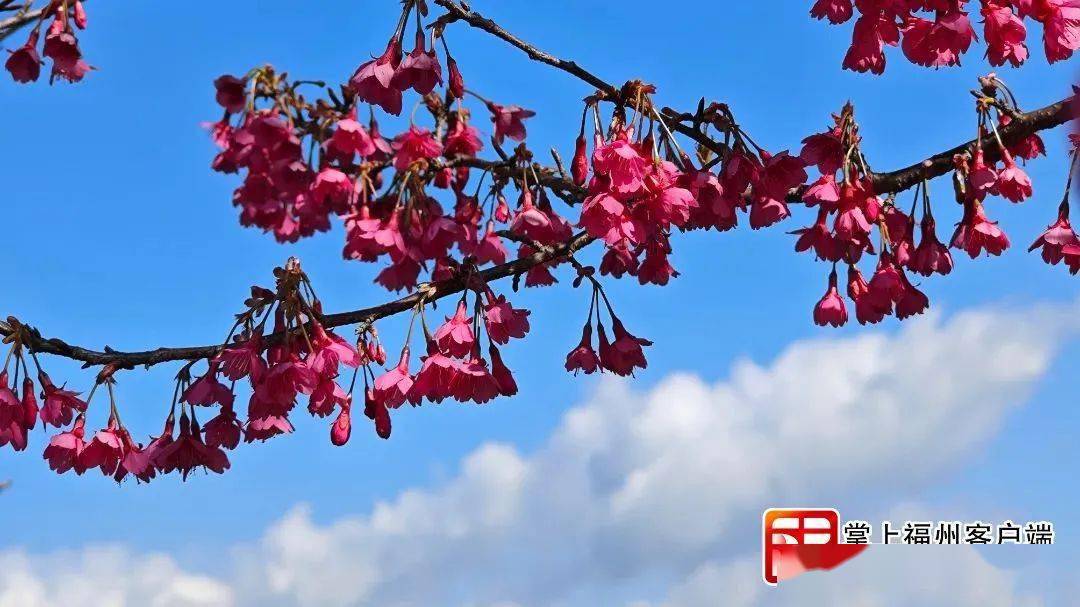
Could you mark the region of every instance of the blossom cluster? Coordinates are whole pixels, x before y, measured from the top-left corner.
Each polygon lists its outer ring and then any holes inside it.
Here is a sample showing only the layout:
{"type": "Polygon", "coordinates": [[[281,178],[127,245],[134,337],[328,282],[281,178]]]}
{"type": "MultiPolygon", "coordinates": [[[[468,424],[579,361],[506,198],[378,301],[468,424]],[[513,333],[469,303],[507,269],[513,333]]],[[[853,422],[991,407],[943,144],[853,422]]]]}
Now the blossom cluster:
{"type": "Polygon", "coordinates": [[[5,67],[16,83],[27,83],[37,81],[41,75],[42,55],[52,61],[50,83],[58,79],[79,83],[92,68],[83,58],[75,31],[87,28],[87,17],[82,0],[52,0],[42,11],[24,44],[15,50],[10,50],[5,67]],[[44,22],[48,18],[52,19],[44,34],[44,41],[39,52],[44,22]]]}
{"type": "Polygon", "coordinates": [[[982,18],[986,57],[993,66],[1008,64],[1019,66],[1029,57],[1027,19],[1042,24],[1045,55],[1049,63],[1068,59],[1080,46],[1080,4],[1075,0],[978,0],[978,8],[972,0],[816,0],[811,9],[811,16],[837,24],[845,23],[856,16],[851,45],[843,61],[843,68],[860,72],[883,73],[886,66],[885,46],[900,46],[905,57],[914,64],[935,68],[959,65],[963,56],[978,38],[969,11],[977,9],[982,18]]]}

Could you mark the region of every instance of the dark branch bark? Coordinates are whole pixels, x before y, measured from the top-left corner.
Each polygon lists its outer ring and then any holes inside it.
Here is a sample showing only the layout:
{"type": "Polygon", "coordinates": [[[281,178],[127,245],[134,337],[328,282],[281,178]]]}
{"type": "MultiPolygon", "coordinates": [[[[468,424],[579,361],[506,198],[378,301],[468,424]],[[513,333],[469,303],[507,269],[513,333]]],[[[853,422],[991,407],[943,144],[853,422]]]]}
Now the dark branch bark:
{"type": "MultiPolygon", "coordinates": [[[[945,151],[905,168],[890,172],[873,174],[874,191],[880,193],[903,191],[913,187],[924,179],[930,179],[947,174],[953,169],[953,157],[957,154],[973,151],[977,141],[972,140],[945,151]]],[[[1006,145],[1012,145],[1040,131],[1050,129],[1076,119],[1072,106],[1074,98],[1070,97],[1040,109],[1016,115],[1010,124],[998,130],[1006,145]]],[[[1000,160],[1000,152],[996,145],[985,146],[987,162],[1000,160]]]]}
{"type": "Polygon", "coordinates": [[[37,20],[44,12],[44,8],[29,10],[21,10],[15,14],[0,21],[0,41],[2,41],[23,27],[37,20]]]}
{"type": "MultiPolygon", "coordinates": [[[[107,347],[100,352],[69,344],[57,338],[45,338],[33,330],[25,344],[35,352],[61,356],[83,362],[88,366],[114,364],[122,368],[132,368],[139,365],[151,366],[165,362],[206,358],[216,354],[221,345],[178,348],[162,348],[139,352],[120,352],[107,347]]],[[[449,12],[439,19],[443,25],[460,20],[500,38],[524,52],[531,58],[571,74],[594,87],[612,101],[621,103],[620,90],[573,62],[557,58],[523,41],[491,21],[452,0],[432,0],[449,12]]],[[[322,320],[327,327],[334,327],[370,322],[412,309],[421,301],[434,301],[463,291],[466,285],[459,280],[421,285],[416,292],[392,302],[348,312],[327,315],[322,320]]],[[[875,190],[880,193],[903,191],[922,181],[946,174],[951,170],[953,155],[971,150],[975,141],[969,141],[903,169],[873,175],[875,190]]],[[[1074,119],[1071,97],[1044,108],[1015,116],[1012,123],[1000,130],[1005,143],[1012,144],[1040,131],[1056,127],[1074,119]]],[[[593,242],[593,237],[580,233],[562,245],[538,251],[530,256],[484,270],[478,274],[488,282],[523,273],[534,267],[553,260],[567,258],[593,242]]],[[[579,200],[586,194],[581,188],[537,165],[541,184],[569,201],[579,200]]],[[[717,153],[723,153],[723,145],[684,124],[673,115],[659,117],[670,129],[692,139],[717,153]]],[[[460,159],[447,163],[489,170],[511,179],[512,161],[495,162],[476,159],[460,159]]],[[[37,17],[30,13],[0,21],[0,39],[13,19],[23,18],[21,25],[37,17]]],[[[8,323],[0,321],[0,336],[9,336],[13,329],[8,323]]],[[[987,146],[988,159],[998,159],[997,146],[987,146]]]]}
{"type": "MultiPolygon", "coordinates": [[[[131,368],[142,365],[147,367],[171,361],[196,360],[213,356],[220,350],[220,344],[193,347],[167,348],[136,352],[120,352],[107,347],[102,351],[96,351],[69,344],[59,338],[46,338],[33,331],[24,343],[30,350],[39,353],[56,355],[83,362],[88,366],[114,364],[121,368],[131,368]]],[[[324,316],[321,322],[327,327],[337,327],[361,323],[368,323],[412,309],[422,300],[429,303],[461,292],[466,288],[461,279],[421,285],[418,290],[397,300],[372,307],[324,316]]],[[[584,233],[579,233],[562,245],[535,253],[526,257],[481,271],[478,275],[488,282],[525,273],[530,269],[553,260],[571,255],[593,242],[593,238],[584,233]]],[[[13,332],[9,323],[0,320],[0,335],[7,337],[13,332]]],[[[270,336],[271,343],[275,336],[270,336]]]]}

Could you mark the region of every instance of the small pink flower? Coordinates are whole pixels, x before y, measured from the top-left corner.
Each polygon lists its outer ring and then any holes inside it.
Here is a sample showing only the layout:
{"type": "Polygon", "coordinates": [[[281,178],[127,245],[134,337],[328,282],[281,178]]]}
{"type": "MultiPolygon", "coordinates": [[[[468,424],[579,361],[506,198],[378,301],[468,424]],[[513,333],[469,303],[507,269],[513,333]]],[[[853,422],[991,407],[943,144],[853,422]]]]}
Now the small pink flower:
{"type": "Polygon", "coordinates": [[[451,386],[452,397],[461,402],[474,402],[478,404],[483,404],[492,400],[500,394],[500,388],[488,369],[484,360],[473,354],[470,358],[461,362],[459,366],[460,372],[456,382],[451,386]]]}
{"type": "Polygon", "coordinates": [[[1022,7],[1029,6],[1030,16],[1043,23],[1044,35],[1044,44],[1047,60],[1051,63],[1067,59],[1080,47],[1080,5],[1074,0],[1031,0],[1030,2],[1016,3],[1022,7]]]}
{"type": "Polygon", "coordinates": [[[386,112],[395,115],[399,115],[402,108],[402,91],[391,84],[396,70],[401,61],[401,42],[396,37],[389,42],[383,55],[361,65],[350,79],[349,85],[362,101],[381,106],[386,112]]]}
{"type": "Polygon", "coordinates": [[[900,275],[904,284],[905,289],[901,297],[896,303],[895,312],[898,319],[903,320],[917,314],[922,314],[929,306],[929,302],[926,295],[910,283],[901,270],[900,275]]]}
{"type": "Polygon", "coordinates": [[[518,142],[524,141],[526,134],[524,120],[535,116],[535,112],[514,105],[504,106],[489,102],[487,106],[492,114],[492,121],[495,127],[495,141],[501,145],[506,137],[518,142]]]}
{"type": "Polygon", "coordinates": [[[40,412],[40,416],[44,424],[62,427],[70,424],[75,412],[84,413],[87,408],[86,402],[78,398],[79,394],[55,386],[47,374],[42,371],[39,375],[39,382],[42,387],[42,406],[40,412]]]}
{"type": "Polygon", "coordinates": [[[431,340],[428,344],[428,355],[422,358],[422,365],[408,391],[407,398],[414,405],[419,405],[421,401],[425,399],[431,402],[440,403],[452,395],[453,387],[458,380],[460,372],[460,363],[439,351],[438,346],[431,340]]]}
{"type": "Polygon", "coordinates": [[[407,345],[402,350],[398,365],[394,368],[386,372],[375,380],[374,385],[373,396],[384,408],[397,408],[404,403],[413,383],[413,379],[409,373],[409,358],[410,352],[407,345]]]}
{"type": "Polygon", "coordinates": [[[848,296],[856,303],[856,317],[860,324],[875,323],[880,322],[884,317],[892,312],[892,303],[890,299],[881,297],[881,291],[872,291],[855,265],[849,265],[847,290],[848,296]]]}
{"type": "Polygon", "coordinates": [[[232,408],[223,406],[219,414],[206,423],[204,427],[205,442],[207,446],[212,448],[235,449],[239,443],[243,427],[232,408]]]}
{"type": "Polygon", "coordinates": [[[992,66],[1002,66],[1007,60],[1015,67],[1019,66],[1028,58],[1029,52],[1025,43],[1027,31],[1022,19],[1017,16],[1009,5],[1009,0],[985,0],[981,10],[985,27],[984,31],[987,45],[987,57],[992,66]]]}
{"type": "Polygon", "coordinates": [[[186,412],[181,414],[179,435],[176,440],[161,448],[155,455],[158,467],[166,474],[176,470],[181,472],[182,477],[185,481],[191,471],[200,467],[220,475],[231,466],[227,456],[221,448],[210,447],[203,442],[199,425],[195,420],[189,419],[186,412]]]}
{"type": "Polygon", "coordinates": [[[442,154],[444,147],[435,139],[430,131],[426,129],[420,129],[415,126],[410,126],[409,130],[397,136],[394,140],[392,146],[395,153],[394,160],[394,167],[399,171],[404,171],[414,162],[421,160],[427,160],[435,158],[442,154]]]}
{"type": "Polygon", "coordinates": [[[998,174],[997,188],[1003,197],[1015,203],[1021,202],[1033,195],[1033,187],[1030,178],[1015,162],[1012,156],[1007,150],[1002,150],[1005,167],[998,174]]]}
{"type": "Polygon", "coordinates": [[[337,383],[334,379],[328,378],[322,378],[313,391],[310,398],[308,408],[309,412],[314,416],[323,417],[329,416],[334,410],[348,399],[349,395],[337,383]]]}
{"type": "Polygon", "coordinates": [[[98,467],[107,477],[115,474],[125,454],[125,445],[122,432],[118,422],[114,417],[110,416],[107,428],[97,432],[91,441],[87,443],[82,453],[82,464],[87,468],[98,467]]]}
{"type": "Polygon", "coordinates": [[[376,398],[373,390],[367,390],[365,397],[365,416],[374,421],[376,432],[380,438],[387,439],[390,437],[392,428],[389,412],[384,402],[376,398]]]}
{"type": "Polygon", "coordinates": [[[824,207],[820,207],[815,224],[790,233],[799,235],[795,248],[796,252],[802,252],[813,249],[818,259],[836,261],[840,260],[840,251],[827,224],[828,211],[824,207]]]}
{"type": "Polygon", "coordinates": [[[921,222],[921,239],[908,265],[911,270],[924,276],[930,276],[934,273],[945,275],[949,274],[954,266],[951,254],[948,249],[938,238],[935,231],[935,221],[931,215],[925,214],[921,222]]]}
{"type": "Polygon", "coordinates": [[[83,415],[80,414],[71,430],[53,436],[45,450],[43,457],[48,461],[50,469],[61,474],[73,469],[79,475],[83,474],[87,468],[82,462],[82,455],[86,447],[84,440],[85,432],[84,425],[85,421],[83,415]]]}
{"type": "Polygon", "coordinates": [[[829,285],[826,293],[814,308],[813,315],[815,324],[822,326],[830,325],[836,327],[844,325],[848,319],[845,303],[838,291],[837,282],[837,274],[834,267],[829,277],[829,285]]]}
{"type": "Polygon", "coordinates": [[[1059,206],[1058,219],[1047,228],[1029,248],[1029,252],[1041,247],[1041,255],[1046,264],[1055,265],[1061,262],[1064,258],[1063,248],[1070,245],[1080,245],[1080,240],[1070,224],[1069,217],[1069,203],[1067,197],[1059,206]]]}
{"type": "Polygon", "coordinates": [[[849,20],[853,15],[853,4],[852,0],[816,0],[811,9],[811,16],[817,19],[828,19],[831,24],[840,24],[849,20]]]}
{"type": "Polygon", "coordinates": [[[448,56],[448,72],[449,76],[448,83],[448,88],[452,96],[457,99],[464,99],[465,87],[462,75],[459,67],[457,63],[453,58],[448,56]]]}
{"type": "Polygon", "coordinates": [[[255,332],[246,340],[237,342],[233,345],[224,349],[215,357],[215,361],[220,362],[222,366],[222,374],[234,382],[250,375],[252,382],[260,382],[267,370],[267,363],[262,357],[263,346],[261,332],[255,332]]]}
{"type": "Polygon", "coordinates": [[[634,368],[646,369],[647,364],[642,347],[652,345],[651,341],[634,336],[628,333],[619,319],[613,319],[613,335],[614,339],[609,345],[603,325],[599,325],[600,353],[600,363],[607,370],[622,376],[632,375],[634,368]]]}
{"type": "Polygon", "coordinates": [[[499,264],[505,263],[507,259],[507,251],[501,239],[495,232],[494,221],[489,221],[485,230],[484,236],[480,239],[471,253],[478,265],[483,265],[488,263],[499,264]]]}
{"type": "Polygon", "coordinates": [[[790,216],[789,208],[784,200],[768,198],[755,197],[751,203],[750,218],[750,227],[755,230],[771,226],[785,219],[790,216]]]}
{"type": "Polygon", "coordinates": [[[586,324],[583,329],[582,337],[578,346],[568,353],[565,364],[566,370],[576,374],[579,370],[587,374],[591,374],[595,372],[600,364],[600,360],[592,345],[592,324],[586,324]]]}
{"type": "Polygon", "coordinates": [[[294,427],[285,415],[268,415],[266,416],[249,419],[244,429],[244,438],[245,442],[250,443],[256,441],[265,441],[276,436],[293,433],[294,427]]]}
{"type": "Polygon", "coordinates": [[[442,83],[442,76],[441,67],[434,49],[427,51],[425,37],[422,32],[417,32],[413,50],[396,69],[391,82],[392,86],[402,91],[412,88],[420,95],[428,95],[437,85],[442,83]]]}
{"type": "Polygon", "coordinates": [[[331,427],[331,443],[336,446],[342,446],[347,443],[351,435],[351,418],[350,405],[344,404],[341,408],[340,412],[338,416],[331,427]]]}
{"type": "Polygon", "coordinates": [[[505,364],[502,359],[499,351],[495,345],[491,344],[489,347],[489,353],[492,362],[491,375],[494,380],[500,394],[504,396],[512,396],[518,393],[518,387],[514,378],[510,370],[505,364]]]}
{"type": "Polygon", "coordinates": [[[231,406],[234,399],[232,391],[217,380],[217,376],[219,363],[212,361],[206,374],[195,380],[184,392],[181,397],[181,401],[194,405],[205,406],[216,404],[231,406]]]}
{"type": "Polygon", "coordinates": [[[976,148],[969,173],[969,182],[972,188],[980,197],[984,197],[988,195],[997,195],[999,191],[998,187],[999,177],[998,173],[993,166],[989,166],[985,162],[983,150],[980,148],[976,148]]]}
{"type": "Polygon", "coordinates": [[[599,175],[606,178],[612,191],[624,195],[629,195],[639,192],[644,186],[644,178],[651,162],[630,142],[626,133],[622,133],[612,141],[599,146],[594,150],[592,158],[594,171],[599,175]]]}
{"type": "Polygon", "coordinates": [[[349,202],[354,190],[354,184],[346,174],[339,170],[331,167],[324,167],[316,176],[311,186],[311,196],[314,201],[324,208],[340,214],[347,212],[349,202]]]}
{"type": "Polygon", "coordinates": [[[445,137],[443,153],[446,157],[474,157],[482,149],[483,144],[479,137],[479,133],[476,128],[461,120],[457,120],[445,137]]]}
{"type": "Polygon", "coordinates": [[[1006,234],[997,226],[997,222],[990,222],[985,214],[981,203],[976,201],[966,204],[963,219],[958,223],[953,235],[951,242],[952,247],[964,250],[973,260],[983,251],[991,255],[1000,255],[1010,244],[1006,234]]]}
{"type": "Polygon", "coordinates": [[[523,338],[529,330],[529,320],[530,310],[515,309],[506,299],[503,295],[493,296],[489,291],[488,302],[484,308],[484,319],[489,336],[495,343],[504,344],[509,342],[510,338],[523,338]]]}
{"type": "Polygon", "coordinates": [[[461,358],[467,356],[475,348],[475,336],[472,328],[473,316],[468,313],[466,304],[463,300],[458,303],[454,316],[446,318],[446,322],[435,332],[434,339],[441,351],[448,355],[461,358]]]}
{"type": "Polygon", "coordinates": [[[34,31],[26,43],[14,51],[9,51],[10,55],[4,65],[16,82],[25,83],[36,81],[40,76],[42,60],[36,48],[38,41],[38,34],[34,31]]]}
{"type": "Polygon", "coordinates": [[[329,146],[339,153],[345,155],[350,161],[354,154],[364,157],[370,156],[376,152],[376,146],[371,136],[355,118],[355,109],[349,117],[338,121],[335,126],[335,130],[329,141],[329,146]]]}
{"type": "Polygon", "coordinates": [[[243,111],[246,105],[247,101],[246,81],[242,79],[229,75],[222,75],[215,80],[214,84],[216,91],[216,101],[227,111],[231,113],[237,113],[243,111]]]}

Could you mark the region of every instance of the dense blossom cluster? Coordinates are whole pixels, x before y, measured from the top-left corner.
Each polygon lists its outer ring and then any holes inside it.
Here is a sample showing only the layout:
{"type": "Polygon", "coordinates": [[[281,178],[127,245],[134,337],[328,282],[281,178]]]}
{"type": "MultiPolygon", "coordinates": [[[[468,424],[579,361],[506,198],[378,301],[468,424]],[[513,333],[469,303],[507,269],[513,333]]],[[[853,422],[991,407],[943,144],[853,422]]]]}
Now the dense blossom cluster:
{"type": "Polygon", "coordinates": [[[914,64],[935,68],[959,65],[962,57],[978,39],[970,12],[976,10],[981,15],[987,60],[993,65],[1021,65],[1030,56],[1027,44],[1028,28],[1025,19],[1042,25],[1045,56],[1050,63],[1068,59],[1080,46],[1080,3],[1076,0],[922,0],[816,0],[811,9],[811,16],[837,25],[855,18],[852,41],[843,63],[844,69],[881,74],[886,66],[885,46],[900,46],[905,57],[914,64]]]}
{"type": "MultiPolygon", "coordinates": [[[[142,482],[176,471],[182,478],[199,469],[220,474],[230,467],[231,449],[292,433],[297,406],[329,422],[330,442],[340,446],[351,440],[354,396],[363,399],[363,413],[382,439],[391,436],[391,415],[404,406],[447,401],[482,404],[519,391],[502,350],[530,332],[530,315],[492,287],[494,280],[513,276],[513,289],[555,285],[559,267],[576,270],[572,286],[592,288],[581,340],[565,356],[566,372],[627,376],[647,367],[648,340],[630,333],[616,313],[601,280],[630,279],[662,287],[680,275],[671,262],[678,231],[734,229],[742,221],[755,230],[781,223],[802,207],[816,217],[811,225],[794,231],[795,248],[829,264],[826,293],[812,310],[814,323],[838,327],[849,322],[849,301],[860,324],[919,315],[931,305],[920,280],[953,272],[952,249],[974,257],[1000,255],[1011,243],[987,210],[994,197],[1017,205],[1035,194],[1022,164],[1046,153],[1035,130],[1010,137],[1011,122],[1025,119],[1011,91],[993,74],[979,80],[976,140],[956,156],[940,155],[939,176],[951,165],[958,220],[950,239],[940,239],[927,179],[916,185],[910,208],[896,196],[914,182],[888,188],[870,168],[852,104],[845,105],[824,131],[805,138],[799,153],[768,151],[752,139],[725,104],[700,102],[694,113],[682,114],[654,106],[655,87],[639,81],[604,86],[586,98],[569,165],[553,149],[554,168],[535,163],[524,124],[535,113],[516,105],[496,103],[467,88],[460,68],[449,52],[444,29],[469,12],[446,0],[436,2],[452,11],[425,27],[426,2],[406,0],[385,51],[360,65],[347,83],[335,88],[314,81],[294,80],[267,65],[213,82],[222,117],[208,126],[219,149],[211,168],[243,176],[232,197],[243,225],[261,229],[285,243],[330,230],[334,216],[344,224],[344,259],[381,264],[374,282],[393,292],[408,291],[404,299],[350,314],[326,316],[310,280],[294,258],[276,272],[274,289],[253,287],[224,342],[171,358],[183,361],[161,433],[140,443],[122,422],[114,388],[124,364],[105,363],[87,397],[54,383],[38,361],[40,335],[11,317],[6,323],[9,352],[0,374],[0,445],[22,451],[37,424],[58,429],[43,454],[58,473],[97,470],[119,482],[130,476],[142,482]],[[397,358],[390,361],[373,322],[409,310],[413,315],[397,358]],[[382,134],[376,112],[399,115],[413,102],[407,126],[391,138],[382,134]],[[432,332],[427,317],[439,300],[453,302],[453,311],[432,332]],[[595,267],[580,262],[576,252],[594,241],[603,245],[595,267]],[[472,109],[490,115],[490,128],[474,123],[472,109]],[[403,43],[411,18],[416,17],[411,51],[403,43]],[[358,324],[354,340],[333,329],[358,324]],[[98,392],[107,392],[108,410],[92,401],[98,392]],[[478,158],[486,143],[499,159],[478,158]],[[694,155],[683,151],[680,141],[697,143],[694,155]]],[[[957,64],[976,37],[963,0],[818,0],[811,13],[839,24],[859,15],[845,68],[881,73],[885,66],[884,45],[899,44],[911,61],[932,67],[957,64]]],[[[1021,64],[1027,57],[1025,18],[1042,22],[1049,61],[1067,58],[1080,44],[1080,0],[982,0],[989,62],[1021,64]]],[[[42,52],[53,61],[53,75],[76,81],[87,71],[71,29],[86,27],[80,1],[50,2],[25,46],[11,53],[6,66],[19,82],[37,79],[41,62],[36,50],[44,20],[52,17],[42,52]]],[[[1080,240],[1069,222],[1069,192],[1080,146],[1080,135],[1074,135],[1069,177],[1056,219],[1031,246],[1048,263],[1080,273],[1080,240]]]]}
{"type": "Polygon", "coordinates": [[[4,66],[15,81],[21,83],[35,82],[39,79],[43,63],[42,56],[51,60],[50,83],[58,79],[79,83],[92,68],[83,58],[75,31],[87,28],[87,17],[82,0],[51,0],[44,9],[31,30],[27,40],[21,47],[10,51],[4,66]],[[42,29],[47,18],[52,19],[45,31],[42,44],[42,29]]]}

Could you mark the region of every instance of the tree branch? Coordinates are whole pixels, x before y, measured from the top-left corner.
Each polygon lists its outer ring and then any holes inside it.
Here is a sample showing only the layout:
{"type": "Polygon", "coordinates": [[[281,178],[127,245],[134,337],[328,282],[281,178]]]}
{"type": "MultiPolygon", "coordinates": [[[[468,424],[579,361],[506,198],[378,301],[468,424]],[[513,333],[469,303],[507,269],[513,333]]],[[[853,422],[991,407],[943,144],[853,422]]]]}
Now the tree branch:
{"type": "MultiPolygon", "coordinates": [[[[222,346],[218,345],[177,348],[162,348],[139,352],[122,352],[106,347],[104,351],[96,351],[69,344],[59,338],[45,338],[32,329],[25,343],[32,351],[60,356],[83,362],[86,366],[114,364],[122,368],[147,367],[170,361],[195,360],[214,356],[222,346]]],[[[622,103],[621,91],[574,62],[557,58],[523,41],[491,21],[452,0],[432,0],[449,12],[437,21],[446,24],[460,20],[497,37],[525,52],[530,58],[566,72],[595,87],[611,102],[622,103]]],[[[415,292],[397,300],[372,307],[323,316],[321,320],[326,327],[335,327],[370,322],[412,309],[421,301],[435,301],[461,292],[467,287],[461,279],[422,284],[415,292]]],[[[969,141],[902,169],[871,176],[877,193],[898,192],[912,187],[921,181],[946,174],[951,170],[953,156],[971,149],[976,142],[969,141]]],[[[1009,125],[999,130],[1006,144],[1012,144],[1040,131],[1056,127],[1074,119],[1071,97],[1041,109],[1016,115],[1009,125]]],[[[562,258],[567,258],[595,241],[592,237],[582,231],[561,245],[541,249],[526,257],[481,271],[477,274],[488,282],[523,273],[539,265],[562,258]]],[[[536,164],[541,184],[569,201],[582,199],[587,193],[581,188],[536,164]]],[[[690,138],[717,153],[723,153],[724,145],[686,125],[675,115],[657,116],[672,130],[690,138]]],[[[474,159],[455,159],[447,166],[466,166],[488,170],[511,179],[514,160],[497,162],[474,159]]],[[[16,23],[21,26],[37,17],[34,11],[0,21],[0,39],[16,23]]],[[[0,336],[8,337],[14,330],[9,323],[0,321],[0,336]]],[[[987,158],[997,160],[999,154],[994,145],[986,149],[987,158]]],[[[276,334],[267,338],[272,342],[283,336],[276,334]]]]}
{"type": "MultiPolygon", "coordinates": [[[[148,367],[171,361],[203,359],[214,356],[221,348],[220,344],[193,347],[167,348],[136,352],[123,352],[107,347],[100,352],[69,344],[61,339],[43,337],[34,329],[23,343],[33,352],[56,355],[83,362],[85,367],[97,365],[113,364],[121,368],[133,368],[140,365],[148,367]]],[[[422,284],[416,291],[397,300],[372,307],[326,315],[321,319],[321,323],[329,328],[362,323],[368,323],[412,309],[421,301],[429,302],[462,292],[467,287],[461,279],[422,284]]],[[[561,245],[536,252],[526,257],[481,271],[477,274],[486,282],[492,282],[509,276],[522,274],[535,267],[553,260],[571,255],[596,240],[582,231],[561,245]]],[[[6,337],[12,334],[13,328],[8,322],[0,321],[0,335],[6,337]]],[[[268,337],[268,343],[273,343],[284,335],[276,334],[268,337]]]]}
{"type": "MultiPolygon", "coordinates": [[[[460,20],[497,37],[523,51],[531,58],[564,71],[599,89],[612,101],[622,101],[619,89],[596,76],[571,60],[562,60],[518,38],[487,18],[458,4],[457,0],[432,0],[449,12],[442,19],[445,24],[460,20]]],[[[899,192],[913,187],[924,179],[929,179],[946,174],[953,168],[952,160],[954,155],[972,150],[976,143],[972,140],[899,170],[873,175],[874,190],[878,193],[899,192]]],[[[1035,133],[1062,125],[1076,118],[1071,105],[1074,98],[1070,96],[1054,104],[1031,112],[1018,114],[1008,126],[998,129],[1002,137],[1009,146],[1035,133]]],[[[671,129],[691,139],[718,154],[725,154],[725,146],[682,122],[677,112],[665,112],[657,117],[671,129]]],[[[988,161],[1000,159],[1000,154],[994,145],[985,150],[988,161]]]]}
{"type": "Polygon", "coordinates": [[[29,2],[17,13],[0,21],[0,41],[2,41],[26,25],[40,18],[45,11],[45,7],[31,10],[29,2]]]}

